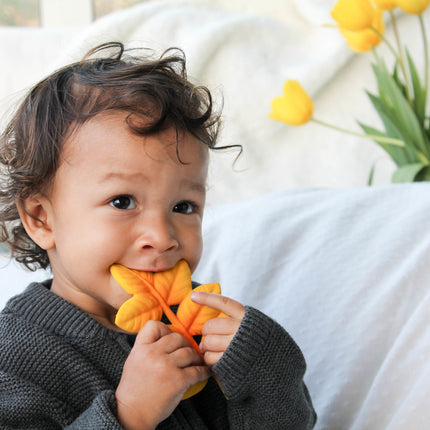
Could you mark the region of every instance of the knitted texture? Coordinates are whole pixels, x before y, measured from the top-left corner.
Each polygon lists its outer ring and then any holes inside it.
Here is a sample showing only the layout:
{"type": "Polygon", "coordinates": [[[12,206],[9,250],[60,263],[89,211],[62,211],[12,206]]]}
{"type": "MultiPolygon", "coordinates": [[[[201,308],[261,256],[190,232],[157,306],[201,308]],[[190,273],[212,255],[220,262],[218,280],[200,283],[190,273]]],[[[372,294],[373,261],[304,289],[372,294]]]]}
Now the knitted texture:
{"type": "MultiPolygon", "coordinates": [[[[124,363],[131,349],[125,335],[106,328],[81,310],[49,291],[49,283],[30,285],[24,293],[10,300],[0,315],[0,427],[26,429],[121,429],[116,417],[115,391],[120,379],[124,363]]],[[[203,391],[190,399],[181,402],[169,418],[159,424],[158,429],[282,429],[305,429],[313,427],[315,416],[307,391],[302,379],[305,368],[303,357],[298,347],[283,329],[271,319],[252,308],[247,308],[243,323],[229,348],[214,368],[224,390],[227,400],[212,377],[203,391]]]]}

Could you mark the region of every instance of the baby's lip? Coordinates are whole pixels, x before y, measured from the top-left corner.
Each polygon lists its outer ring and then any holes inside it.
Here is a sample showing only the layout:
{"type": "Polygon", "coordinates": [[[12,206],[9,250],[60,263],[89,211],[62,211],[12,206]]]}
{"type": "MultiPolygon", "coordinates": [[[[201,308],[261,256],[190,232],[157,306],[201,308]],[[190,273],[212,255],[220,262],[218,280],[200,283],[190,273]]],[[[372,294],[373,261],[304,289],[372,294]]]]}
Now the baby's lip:
{"type": "Polygon", "coordinates": [[[128,269],[133,270],[140,272],[158,273],[168,271],[174,268],[176,264],[178,264],[179,260],[175,261],[163,261],[161,259],[152,261],[142,262],[141,266],[140,264],[134,266],[121,264],[122,263],[116,263],[118,264],[128,268],[128,269]]]}
{"type": "Polygon", "coordinates": [[[171,269],[155,269],[151,270],[153,269],[146,270],[134,269],[141,272],[158,273],[170,270],[171,269]]]}
{"type": "Polygon", "coordinates": [[[170,270],[173,266],[160,267],[154,268],[147,268],[145,269],[133,267],[124,266],[131,270],[136,270],[134,271],[142,272],[157,273],[166,271],[170,270]]]}

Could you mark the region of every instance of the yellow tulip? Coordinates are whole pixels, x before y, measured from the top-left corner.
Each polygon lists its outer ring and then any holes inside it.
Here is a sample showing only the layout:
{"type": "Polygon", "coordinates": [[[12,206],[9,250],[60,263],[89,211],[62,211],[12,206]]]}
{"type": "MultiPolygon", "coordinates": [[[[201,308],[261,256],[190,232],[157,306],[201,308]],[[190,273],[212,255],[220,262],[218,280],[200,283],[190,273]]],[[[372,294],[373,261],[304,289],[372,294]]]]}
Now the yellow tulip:
{"type": "Polygon", "coordinates": [[[271,105],[272,111],[269,115],[269,117],[283,122],[287,124],[296,126],[301,125],[307,122],[312,118],[313,112],[313,102],[312,100],[302,87],[299,82],[293,80],[285,81],[284,88],[284,94],[282,97],[278,97],[273,100],[271,105]]]}
{"type": "Polygon", "coordinates": [[[339,0],[335,5],[331,12],[332,17],[339,25],[342,28],[353,31],[359,31],[371,27],[375,12],[376,9],[369,0],[339,0]]]}
{"type": "Polygon", "coordinates": [[[416,14],[418,15],[425,11],[428,7],[430,3],[430,0],[396,0],[397,6],[401,8],[404,11],[411,14],[416,14]]]}
{"type": "Polygon", "coordinates": [[[391,10],[397,7],[397,1],[395,0],[373,0],[373,3],[380,9],[387,10],[391,10]]]}
{"type": "Polygon", "coordinates": [[[351,31],[341,28],[339,29],[345,38],[347,43],[351,50],[359,53],[366,52],[380,43],[382,39],[379,34],[383,34],[384,28],[383,14],[382,10],[377,10],[373,18],[372,27],[361,31],[351,31]],[[379,32],[377,33],[372,29],[375,29],[379,32]]]}

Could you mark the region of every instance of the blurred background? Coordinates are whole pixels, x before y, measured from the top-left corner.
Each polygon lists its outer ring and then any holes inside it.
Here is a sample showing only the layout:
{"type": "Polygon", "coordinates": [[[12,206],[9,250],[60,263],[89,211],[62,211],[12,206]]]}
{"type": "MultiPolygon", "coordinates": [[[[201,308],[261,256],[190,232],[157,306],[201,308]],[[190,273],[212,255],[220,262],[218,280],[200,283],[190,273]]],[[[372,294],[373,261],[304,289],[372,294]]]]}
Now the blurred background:
{"type": "MultiPolygon", "coordinates": [[[[170,46],[178,46],[186,52],[188,76],[198,84],[208,86],[223,109],[223,125],[219,138],[220,145],[242,144],[244,153],[234,165],[235,153],[213,152],[208,189],[208,205],[216,205],[241,201],[286,188],[368,187],[370,171],[374,170],[373,185],[389,184],[395,167],[389,156],[373,141],[335,131],[311,122],[299,127],[292,127],[269,118],[273,98],[281,96],[284,80],[297,79],[313,99],[315,117],[353,131],[361,131],[357,121],[379,128],[380,123],[366,93],[374,91],[376,85],[371,65],[375,58],[372,53],[354,54],[347,46],[329,13],[337,0],[173,0],[0,0],[0,128],[6,124],[20,100],[31,86],[60,66],[81,59],[87,50],[99,43],[116,40],[162,51],[170,46]]],[[[417,67],[421,70],[424,61],[417,17],[398,12],[398,26],[402,40],[416,60],[417,67]]],[[[388,47],[381,43],[376,52],[393,63],[388,47]]],[[[393,30],[387,18],[386,37],[393,40],[393,30]]],[[[430,21],[428,10],[425,15],[426,22],[430,21]]]]}
{"type": "Polygon", "coordinates": [[[50,26],[86,25],[106,14],[134,5],[145,0],[76,0],[70,2],[59,0],[0,0],[0,25],[5,26],[27,26],[31,27],[50,26]]]}

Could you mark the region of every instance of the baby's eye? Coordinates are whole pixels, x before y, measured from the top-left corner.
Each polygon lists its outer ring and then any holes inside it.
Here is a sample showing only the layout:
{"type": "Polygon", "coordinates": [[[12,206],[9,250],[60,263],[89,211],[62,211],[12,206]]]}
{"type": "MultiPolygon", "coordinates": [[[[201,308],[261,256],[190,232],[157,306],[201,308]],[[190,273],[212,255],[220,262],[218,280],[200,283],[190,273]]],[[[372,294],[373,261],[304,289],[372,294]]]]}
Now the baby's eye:
{"type": "Polygon", "coordinates": [[[183,214],[189,214],[194,213],[196,209],[196,205],[194,203],[187,201],[182,201],[174,206],[173,211],[176,212],[183,214]]]}
{"type": "Polygon", "coordinates": [[[118,209],[127,210],[136,208],[136,204],[134,200],[131,196],[127,195],[119,195],[121,196],[117,196],[110,201],[109,204],[115,208],[118,209]]]}

